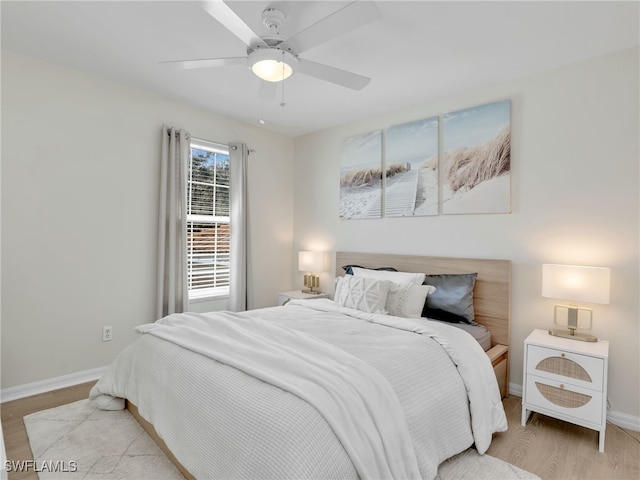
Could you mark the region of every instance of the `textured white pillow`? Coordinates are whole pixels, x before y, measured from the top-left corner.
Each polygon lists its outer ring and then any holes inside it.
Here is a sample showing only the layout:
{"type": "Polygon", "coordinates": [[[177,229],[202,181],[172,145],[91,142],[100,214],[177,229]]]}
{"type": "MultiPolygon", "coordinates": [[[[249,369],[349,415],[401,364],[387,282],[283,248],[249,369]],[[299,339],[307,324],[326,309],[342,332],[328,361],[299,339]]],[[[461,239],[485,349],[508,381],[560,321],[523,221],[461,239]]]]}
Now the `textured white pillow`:
{"type": "Polygon", "coordinates": [[[353,275],[381,280],[388,280],[397,283],[410,283],[416,285],[423,285],[425,278],[425,273],[396,272],[392,271],[373,270],[357,267],[352,267],[353,275]]]}
{"type": "Polygon", "coordinates": [[[351,275],[345,275],[336,279],[336,288],[334,296],[334,302],[342,306],[363,311],[369,313],[386,313],[385,306],[389,290],[392,282],[363,277],[358,277],[351,275]]]}
{"type": "Polygon", "coordinates": [[[389,315],[408,318],[420,318],[424,307],[427,296],[435,291],[435,287],[428,285],[416,285],[409,283],[392,283],[391,287],[388,294],[385,308],[389,315]]]}

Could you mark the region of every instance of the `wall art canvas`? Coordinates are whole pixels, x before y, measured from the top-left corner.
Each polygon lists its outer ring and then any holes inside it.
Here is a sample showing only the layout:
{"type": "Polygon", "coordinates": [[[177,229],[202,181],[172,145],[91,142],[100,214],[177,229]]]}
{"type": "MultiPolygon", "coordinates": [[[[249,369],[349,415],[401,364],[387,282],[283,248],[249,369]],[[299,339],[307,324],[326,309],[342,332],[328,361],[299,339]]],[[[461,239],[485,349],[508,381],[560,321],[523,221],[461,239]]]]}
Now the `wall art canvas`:
{"type": "Polygon", "coordinates": [[[343,142],[341,154],[339,215],[341,219],[381,218],[382,214],[382,131],[377,131],[346,138],[343,142]]]}
{"type": "Polygon", "coordinates": [[[510,100],[505,100],[445,114],[443,120],[441,168],[442,192],[442,214],[494,213],[510,213],[510,100]]]}
{"type": "Polygon", "coordinates": [[[438,215],[438,116],[391,127],[387,129],[385,140],[385,217],[434,215],[438,215]]]}

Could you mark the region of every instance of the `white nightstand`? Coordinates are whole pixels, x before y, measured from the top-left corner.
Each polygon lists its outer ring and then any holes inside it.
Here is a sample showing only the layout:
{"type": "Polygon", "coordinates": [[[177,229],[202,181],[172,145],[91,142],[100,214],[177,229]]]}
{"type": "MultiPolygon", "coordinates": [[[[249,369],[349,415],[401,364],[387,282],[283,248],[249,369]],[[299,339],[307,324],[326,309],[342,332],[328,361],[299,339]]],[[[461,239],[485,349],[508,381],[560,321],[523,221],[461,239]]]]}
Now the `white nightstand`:
{"type": "Polygon", "coordinates": [[[314,293],[305,293],[299,290],[295,291],[283,292],[278,293],[278,305],[280,306],[284,305],[288,302],[293,299],[310,299],[325,298],[329,298],[329,294],[320,292],[314,293]]]}
{"type": "Polygon", "coordinates": [[[524,362],[522,412],[522,423],[524,427],[532,411],[546,415],[599,431],[599,451],[604,452],[606,421],[608,357],[609,341],[585,342],[552,336],[545,330],[536,329],[528,336],[524,343],[524,362]]]}

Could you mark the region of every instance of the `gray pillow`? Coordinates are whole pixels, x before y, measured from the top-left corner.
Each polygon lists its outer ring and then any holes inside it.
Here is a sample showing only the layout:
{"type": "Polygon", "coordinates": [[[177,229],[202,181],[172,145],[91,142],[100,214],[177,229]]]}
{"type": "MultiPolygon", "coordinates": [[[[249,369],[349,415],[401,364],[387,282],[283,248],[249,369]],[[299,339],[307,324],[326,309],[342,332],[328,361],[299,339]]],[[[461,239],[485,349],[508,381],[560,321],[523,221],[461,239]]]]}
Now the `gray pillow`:
{"type": "Polygon", "coordinates": [[[477,273],[470,273],[466,274],[445,274],[427,275],[423,284],[436,287],[436,291],[428,295],[422,313],[423,317],[455,323],[461,323],[474,324],[473,291],[475,283],[477,277],[477,273]]]}

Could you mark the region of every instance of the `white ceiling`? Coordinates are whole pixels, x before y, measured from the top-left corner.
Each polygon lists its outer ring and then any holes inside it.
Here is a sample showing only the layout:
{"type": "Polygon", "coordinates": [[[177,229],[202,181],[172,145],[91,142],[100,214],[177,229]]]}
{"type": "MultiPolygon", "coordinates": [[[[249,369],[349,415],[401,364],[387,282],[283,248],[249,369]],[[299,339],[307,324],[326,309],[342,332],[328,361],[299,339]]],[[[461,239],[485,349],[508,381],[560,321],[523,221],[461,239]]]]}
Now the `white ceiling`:
{"type": "MultiPolygon", "coordinates": [[[[282,94],[279,86],[275,99],[260,102],[260,81],[244,66],[183,70],[157,63],[166,60],[245,56],[246,46],[202,9],[200,3],[187,1],[57,2],[1,1],[2,49],[23,54],[139,87],[256,125],[262,115],[267,129],[295,136],[458,92],[496,83],[640,44],[639,1],[569,2],[543,1],[534,2],[376,1],[381,18],[336,39],[327,31],[328,42],[300,54],[304,58],[371,77],[371,83],[361,91],[354,91],[298,73],[284,82],[286,106],[280,106],[282,94]]],[[[232,9],[258,34],[268,34],[260,16],[266,6],[280,6],[288,15],[280,32],[286,38],[349,3],[334,1],[228,1],[232,9]]]]}

